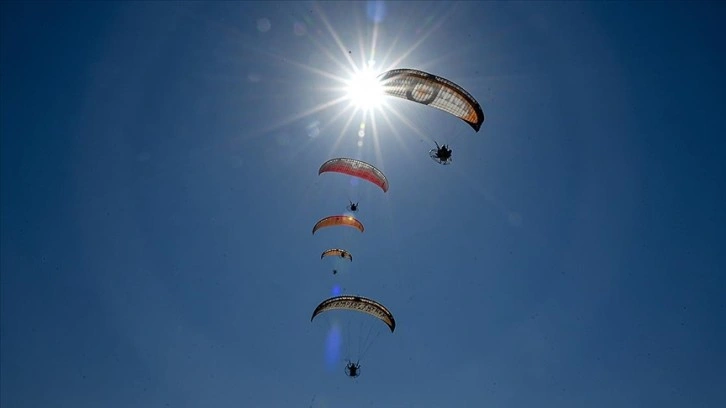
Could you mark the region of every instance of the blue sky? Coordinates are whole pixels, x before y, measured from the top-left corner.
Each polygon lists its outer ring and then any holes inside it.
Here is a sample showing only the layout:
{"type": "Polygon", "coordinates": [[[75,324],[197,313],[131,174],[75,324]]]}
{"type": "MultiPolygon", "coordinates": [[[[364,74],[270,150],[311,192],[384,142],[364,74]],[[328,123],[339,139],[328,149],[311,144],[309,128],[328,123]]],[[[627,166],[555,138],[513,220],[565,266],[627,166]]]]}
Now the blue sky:
{"type": "Polygon", "coordinates": [[[716,2],[529,2],[121,3],[3,3],[0,40],[1,210],[0,406],[6,407],[539,407],[718,407],[726,405],[726,311],[724,85],[723,4],[716,2]],[[356,134],[364,117],[341,104],[325,105],[343,95],[338,80],[370,59],[376,68],[419,68],[462,84],[481,103],[487,118],[479,134],[451,116],[404,101],[386,100],[390,121],[367,118],[363,139],[356,134]],[[398,325],[394,334],[382,332],[364,358],[362,376],[351,381],[329,357],[331,326],[351,317],[344,313],[310,322],[311,311],[336,288],[378,300],[394,312],[398,325]],[[337,175],[317,175],[318,166],[332,157],[359,157],[384,170],[390,182],[390,192],[337,175]],[[313,223],[324,216],[344,212],[349,199],[359,202],[365,232],[331,229],[310,235],[313,223]],[[320,252],[335,245],[350,249],[355,259],[334,276],[335,260],[319,260],[320,252]],[[434,140],[451,144],[455,163],[444,168],[427,157],[434,140]],[[415,124],[416,132],[391,111],[415,124]]]}

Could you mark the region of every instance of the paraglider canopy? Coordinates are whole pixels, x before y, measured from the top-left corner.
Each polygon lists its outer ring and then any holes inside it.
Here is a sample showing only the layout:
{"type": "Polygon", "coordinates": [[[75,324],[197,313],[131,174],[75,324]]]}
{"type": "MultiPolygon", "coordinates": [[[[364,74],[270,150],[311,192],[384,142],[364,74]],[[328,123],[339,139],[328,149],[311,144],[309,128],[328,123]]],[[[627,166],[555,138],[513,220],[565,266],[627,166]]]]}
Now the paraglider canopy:
{"type": "Polygon", "coordinates": [[[334,158],[323,163],[319,169],[319,174],[326,172],[335,172],[345,174],[363,179],[372,183],[378,186],[386,193],[389,187],[387,178],[380,170],[368,163],[358,160],[350,158],[334,158]]]}
{"type": "Polygon", "coordinates": [[[379,77],[385,94],[427,105],[451,114],[468,123],[477,133],[485,119],[481,106],[471,94],[458,85],[449,80],[423,71],[411,69],[396,69],[381,73],[379,77]]]}
{"type": "Polygon", "coordinates": [[[362,223],[352,216],[346,215],[335,215],[326,217],[318,221],[314,226],[312,230],[312,234],[315,234],[316,231],[323,228],[335,226],[345,226],[352,227],[359,230],[360,232],[364,232],[364,227],[362,223]]]}
{"type": "Polygon", "coordinates": [[[343,249],[335,248],[330,248],[332,249],[325,250],[321,255],[321,260],[325,257],[332,256],[337,256],[342,258],[346,258],[352,262],[352,254],[349,252],[343,249]]]}
{"type": "Polygon", "coordinates": [[[341,295],[343,296],[332,297],[319,304],[314,311],[312,316],[311,321],[319,314],[331,310],[347,310],[356,311],[369,314],[377,318],[386,324],[389,328],[391,332],[394,332],[396,325],[395,320],[391,312],[383,305],[371,299],[360,296],[341,295]]]}

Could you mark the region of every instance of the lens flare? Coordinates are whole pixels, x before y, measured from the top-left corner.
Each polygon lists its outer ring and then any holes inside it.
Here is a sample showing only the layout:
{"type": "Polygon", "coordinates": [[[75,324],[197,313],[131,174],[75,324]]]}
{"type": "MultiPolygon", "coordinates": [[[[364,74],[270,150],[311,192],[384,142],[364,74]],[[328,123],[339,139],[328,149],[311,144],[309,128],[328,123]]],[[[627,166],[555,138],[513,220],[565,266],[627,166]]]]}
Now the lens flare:
{"type": "Polygon", "coordinates": [[[332,370],[339,366],[339,362],[341,357],[341,347],[342,341],[341,328],[337,323],[333,323],[331,328],[326,337],[325,346],[325,359],[326,367],[330,370],[332,370]]]}

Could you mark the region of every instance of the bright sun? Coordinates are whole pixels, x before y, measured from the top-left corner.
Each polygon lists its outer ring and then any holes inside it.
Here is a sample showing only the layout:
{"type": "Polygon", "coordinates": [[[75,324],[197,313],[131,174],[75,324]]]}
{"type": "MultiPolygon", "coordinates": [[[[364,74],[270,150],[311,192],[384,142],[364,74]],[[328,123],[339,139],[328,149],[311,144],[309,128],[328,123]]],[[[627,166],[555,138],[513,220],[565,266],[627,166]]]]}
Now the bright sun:
{"type": "Polygon", "coordinates": [[[383,93],[381,84],[378,80],[375,72],[367,66],[362,69],[356,71],[347,83],[346,91],[349,99],[354,107],[366,111],[371,109],[375,109],[380,107],[383,100],[383,93]]]}

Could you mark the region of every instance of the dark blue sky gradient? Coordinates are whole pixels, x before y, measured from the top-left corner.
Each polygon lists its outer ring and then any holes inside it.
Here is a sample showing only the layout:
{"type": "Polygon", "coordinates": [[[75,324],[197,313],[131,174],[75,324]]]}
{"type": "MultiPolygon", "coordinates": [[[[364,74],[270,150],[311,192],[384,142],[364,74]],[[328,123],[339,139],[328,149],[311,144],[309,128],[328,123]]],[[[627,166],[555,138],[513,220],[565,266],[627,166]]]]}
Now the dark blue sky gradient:
{"type": "Polygon", "coordinates": [[[0,45],[1,224],[0,337],[0,405],[4,408],[35,407],[590,407],[726,407],[726,253],[726,187],[724,5],[719,2],[426,2],[242,2],[160,3],[144,2],[1,2],[0,45]],[[343,95],[336,77],[347,80],[351,66],[347,58],[358,66],[373,58],[376,68],[416,68],[440,75],[461,85],[480,101],[487,118],[478,134],[450,115],[406,101],[387,99],[386,116],[365,119],[364,137],[357,136],[363,116],[331,102],[343,95]],[[337,290],[378,299],[394,313],[398,324],[394,334],[370,317],[334,312],[309,322],[314,307],[337,290]],[[390,180],[390,192],[336,174],[317,175],[318,166],[332,157],[358,157],[381,168],[390,180]],[[353,381],[343,375],[347,331],[331,334],[353,321],[381,331],[363,360],[362,375],[353,381]],[[344,211],[349,200],[358,201],[366,232],[333,228],[310,235],[317,219],[344,211]],[[453,146],[453,165],[439,166],[427,157],[434,140],[453,146]],[[353,252],[353,263],[318,258],[324,249],[341,246],[353,252]]]}

